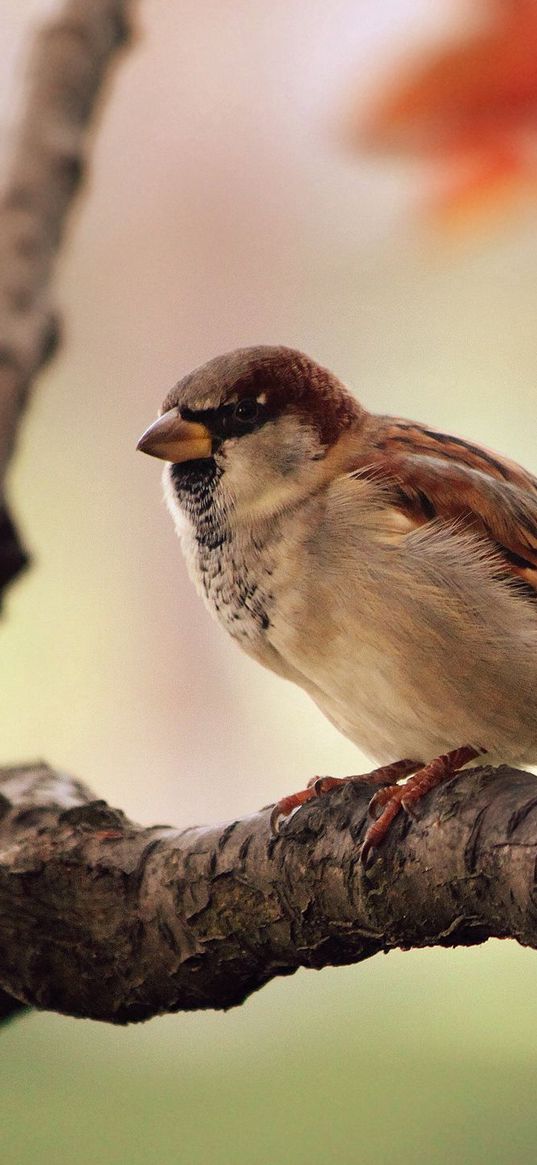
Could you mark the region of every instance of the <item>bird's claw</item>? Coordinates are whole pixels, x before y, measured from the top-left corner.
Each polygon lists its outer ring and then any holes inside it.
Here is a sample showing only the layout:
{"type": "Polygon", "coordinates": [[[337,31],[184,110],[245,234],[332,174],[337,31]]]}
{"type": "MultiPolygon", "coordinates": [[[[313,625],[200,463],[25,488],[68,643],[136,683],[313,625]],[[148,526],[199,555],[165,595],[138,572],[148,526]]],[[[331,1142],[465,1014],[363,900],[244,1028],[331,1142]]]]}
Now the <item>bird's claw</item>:
{"type": "Polygon", "coordinates": [[[319,797],[324,795],[345,782],[345,780],[341,778],[336,778],[328,776],[318,776],[311,779],[308,783],[308,788],[313,791],[314,796],[319,797]]]}
{"type": "Polygon", "coordinates": [[[476,749],[472,746],[463,746],[438,757],[413,773],[405,784],[383,787],[374,795],[369,804],[368,811],[371,821],[366,832],[360,855],[364,866],[370,865],[374,855],[374,850],[379,847],[384,840],[392,822],[402,808],[407,815],[414,820],[417,816],[414,807],[425,795],[458,772],[461,767],[484,752],[481,748],[476,749]]]}
{"type": "Polygon", "coordinates": [[[270,832],[273,837],[278,837],[281,832],[281,827],[286,816],[282,814],[277,802],[272,809],[269,820],[269,826],[270,832]]]}
{"type": "Polygon", "coordinates": [[[336,786],[344,783],[344,779],[325,776],[315,776],[310,779],[306,788],[298,793],[290,795],[279,800],[273,807],[269,821],[271,834],[276,837],[281,833],[282,827],[301,806],[315,798],[322,796],[336,786]]]}
{"type": "Polygon", "coordinates": [[[274,806],[271,812],[269,822],[271,832],[273,836],[279,836],[282,831],[282,826],[285,824],[301,805],[312,799],[315,795],[312,785],[298,793],[290,795],[279,800],[274,806]]]}
{"type": "Polygon", "coordinates": [[[378,847],[366,839],[363,843],[360,850],[359,859],[362,866],[366,871],[372,866],[375,860],[378,847]]]}
{"type": "Polygon", "coordinates": [[[367,810],[368,816],[374,821],[379,820],[386,806],[393,798],[402,793],[402,787],[396,784],[392,784],[381,788],[375,793],[369,802],[367,810]]]}
{"type": "Polygon", "coordinates": [[[362,777],[338,778],[318,776],[311,779],[305,790],[281,799],[274,805],[270,817],[270,829],[273,836],[279,836],[282,826],[299,807],[316,797],[322,796],[341,784],[353,783],[382,783],[369,802],[368,813],[370,820],[360,852],[361,864],[367,869],[374,860],[376,851],[384,840],[392,822],[402,809],[413,820],[416,816],[414,807],[424,795],[455,773],[463,765],[484,751],[467,745],[438,757],[421,768],[419,762],[404,760],[384,767],[362,777]],[[409,777],[405,784],[385,783],[387,777],[393,781],[393,777],[409,777]]]}

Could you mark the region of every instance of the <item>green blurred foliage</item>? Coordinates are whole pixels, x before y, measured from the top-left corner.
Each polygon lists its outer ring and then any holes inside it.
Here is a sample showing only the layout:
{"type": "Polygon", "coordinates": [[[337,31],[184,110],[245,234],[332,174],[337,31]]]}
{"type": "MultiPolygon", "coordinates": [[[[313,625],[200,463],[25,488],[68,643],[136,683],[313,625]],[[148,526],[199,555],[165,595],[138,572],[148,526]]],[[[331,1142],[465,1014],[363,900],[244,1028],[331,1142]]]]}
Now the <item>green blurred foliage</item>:
{"type": "Polygon", "coordinates": [[[235,1012],[166,1017],[139,1028],[117,1029],[51,1016],[32,1016],[14,1023],[3,1035],[0,1080],[3,1113],[0,1147],[2,1163],[77,1161],[77,1165],[149,1165],[153,1163],[200,1165],[326,1165],[378,1165],[448,1165],[451,1161],[533,1164],[537,1129],[535,1094],[537,1059],[528,1034],[536,1028],[533,997],[534,955],[505,942],[469,951],[393,954],[356,968],[300,973],[292,979],[272,984],[235,1012]]]}

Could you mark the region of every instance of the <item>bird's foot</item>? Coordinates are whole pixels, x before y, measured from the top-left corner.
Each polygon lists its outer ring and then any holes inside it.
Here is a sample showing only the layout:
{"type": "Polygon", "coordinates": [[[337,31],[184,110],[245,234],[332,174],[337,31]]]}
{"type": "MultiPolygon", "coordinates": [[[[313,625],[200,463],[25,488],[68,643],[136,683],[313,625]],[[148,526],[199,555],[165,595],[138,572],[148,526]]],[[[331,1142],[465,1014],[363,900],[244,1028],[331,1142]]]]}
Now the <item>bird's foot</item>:
{"type": "MultiPolygon", "coordinates": [[[[313,785],[310,783],[307,788],[296,793],[292,794],[280,799],[273,807],[270,817],[270,829],[273,836],[277,836],[281,832],[281,828],[284,822],[302,805],[306,803],[315,796],[313,785]]],[[[316,780],[321,778],[313,778],[316,780]]]]}
{"type": "Polygon", "coordinates": [[[309,781],[306,789],[283,798],[274,805],[270,819],[270,827],[273,835],[279,834],[284,823],[299,807],[317,797],[325,795],[335,788],[347,783],[364,784],[393,785],[393,782],[415,772],[422,765],[421,761],[405,759],[376,769],[368,773],[339,778],[327,776],[316,776],[309,781]]]}
{"type": "Polygon", "coordinates": [[[437,786],[451,778],[466,764],[485,752],[485,749],[464,746],[437,757],[414,773],[403,785],[393,784],[378,790],[369,803],[368,812],[374,819],[367,829],[360,855],[362,863],[367,867],[374,859],[376,850],[384,840],[391,824],[402,808],[409,816],[414,816],[414,807],[421,798],[437,786]]]}

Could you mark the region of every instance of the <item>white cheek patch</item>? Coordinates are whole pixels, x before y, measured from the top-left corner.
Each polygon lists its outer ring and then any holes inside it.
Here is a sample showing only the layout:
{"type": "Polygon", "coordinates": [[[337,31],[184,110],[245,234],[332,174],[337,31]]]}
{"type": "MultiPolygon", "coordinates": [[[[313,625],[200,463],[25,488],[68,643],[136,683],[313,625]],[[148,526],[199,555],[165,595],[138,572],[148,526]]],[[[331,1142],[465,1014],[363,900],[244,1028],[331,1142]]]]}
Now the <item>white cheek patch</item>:
{"type": "Polygon", "coordinates": [[[168,464],[163,468],[162,479],[163,493],[165,503],[172,517],[179,538],[191,532],[192,524],[187,514],[179,504],[174,490],[170,472],[170,468],[168,464]]]}

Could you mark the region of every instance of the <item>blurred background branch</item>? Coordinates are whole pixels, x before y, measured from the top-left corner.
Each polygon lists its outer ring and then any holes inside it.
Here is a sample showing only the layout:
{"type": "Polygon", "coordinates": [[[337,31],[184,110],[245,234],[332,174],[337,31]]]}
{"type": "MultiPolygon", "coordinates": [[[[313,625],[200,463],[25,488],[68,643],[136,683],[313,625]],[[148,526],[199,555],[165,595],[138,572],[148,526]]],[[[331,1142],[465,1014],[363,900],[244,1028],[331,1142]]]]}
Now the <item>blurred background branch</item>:
{"type": "MultiPolygon", "coordinates": [[[[51,292],[51,283],[70,208],[86,171],[87,138],[109,69],[119,49],[128,39],[128,16],[132,0],[68,0],[56,18],[44,26],[34,40],[25,109],[14,147],[10,174],[0,201],[0,602],[4,590],[28,563],[28,557],[5,499],[6,472],[13,452],[18,426],[33,383],[57,347],[59,326],[51,292]]],[[[22,1006],[3,991],[0,995],[0,1017],[4,1020],[20,1011],[22,1006]]]]}
{"type": "Polygon", "coordinates": [[[26,107],[13,152],[11,172],[0,203],[0,593],[27,563],[27,556],[4,499],[6,470],[13,450],[19,420],[35,378],[55,350],[58,340],[58,320],[51,293],[51,282],[69,210],[85,172],[87,136],[105,80],[120,47],[128,40],[130,0],[68,0],[57,17],[37,34],[30,63],[26,107]]]}
{"type": "Polygon", "coordinates": [[[537,916],[534,905],[537,846],[537,800],[534,775],[504,767],[466,772],[428,796],[414,822],[397,820],[370,871],[365,872],[358,856],[372,788],[347,786],[302,808],[277,839],[270,836],[268,810],[230,824],[176,831],[165,827],[141,828],[91,795],[80,783],[43,765],[5,769],[0,775],[0,916],[2,920],[0,983],[16,1000],[42,1008],[120,1024],[143,1020],[163,1012],[234,1007],[273,978],[306,968],[354,963],[395,948],[472,945],[491,937],[510,937],[537,949],[537,916]]]}

